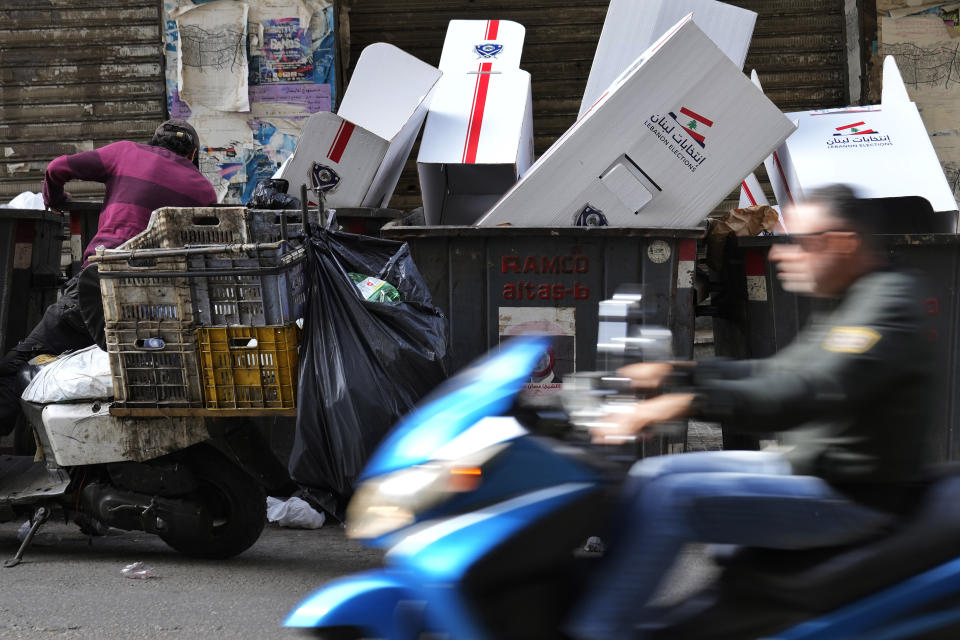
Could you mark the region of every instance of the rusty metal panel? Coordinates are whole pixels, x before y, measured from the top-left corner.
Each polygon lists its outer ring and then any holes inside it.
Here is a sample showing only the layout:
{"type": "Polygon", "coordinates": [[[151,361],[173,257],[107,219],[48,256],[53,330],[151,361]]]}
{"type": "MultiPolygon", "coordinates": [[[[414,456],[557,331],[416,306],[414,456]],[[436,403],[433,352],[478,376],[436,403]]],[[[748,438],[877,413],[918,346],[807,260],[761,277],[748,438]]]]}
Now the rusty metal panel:
{"type": "MultiPolygon", "coordinates": [[[[25,190],[39,191],[46,164],[59,155],[93,149],[123,138],[146,143],[166,112],[162,50],[160,5],[156,0],[5,0],[0,9],[0,203],[25,190]]],[[[103,192],[99,183],[71,183],[70,191],[76,196],[94,196],[103,192]]]]}
{"type": "MultiPolygon", "coordinates": [[[[362,48],[376,41],[390,42],[432,64],[438,64],[447,22],[452,19],[510,19],[526,26],[526,38],[521,67],[531,73],[533,81],[535,152],[540,155],[575,121],[609,0],[530,0],[520,3],[503,0],[355,0],[349,9],[350,61],[346,61],[347,77],[362,48]]],[[[845,42],[843,0],[727,0],[731,4],[758,12],[758,20],[745,69],[757,69],[769,97],[782,109],[788,111],[844,106],[848,103],[846,46],[845,42]]],[[[398,184],[391,207],[406,209],[421,205],[415,162],[416,148],[398,184]]],[[[724,210],[736,205],[736,193],[717,209],[724,210]]]]}

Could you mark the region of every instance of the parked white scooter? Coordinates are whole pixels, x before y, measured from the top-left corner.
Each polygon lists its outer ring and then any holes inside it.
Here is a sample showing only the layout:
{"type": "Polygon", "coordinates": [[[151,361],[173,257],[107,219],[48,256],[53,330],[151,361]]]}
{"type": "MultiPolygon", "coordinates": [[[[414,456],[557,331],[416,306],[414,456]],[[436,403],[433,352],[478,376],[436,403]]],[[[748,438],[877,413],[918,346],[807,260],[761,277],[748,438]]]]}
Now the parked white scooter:
{"type": "MultiPolygon", "coordinates": [[[[0,522],[30,517],[31,527],[15,556],[4,563],[7,568],[18,565],[38,529],[53,515],[75,522],[86,534],[101,534],[109,527],[154,533],[179,552],[203,557],[226,558],[248,549],[259,537],[265,522],[265,492],[261,483],[263,450],[255,446],[233,447],[226,437],[211,438],[210,430],[222,437],[231,427],[209,428],[201,417],[120,418],[110,415],[110,401],[44,404],[22,401],[23,418],[36,435],[37,456],[0,456],[0,522]],[[244,456],[242,449],[256,455],[244,456]]],[[[20,374],[30,377],[37,372],[37,367],[28,365],[20,374]]]]}

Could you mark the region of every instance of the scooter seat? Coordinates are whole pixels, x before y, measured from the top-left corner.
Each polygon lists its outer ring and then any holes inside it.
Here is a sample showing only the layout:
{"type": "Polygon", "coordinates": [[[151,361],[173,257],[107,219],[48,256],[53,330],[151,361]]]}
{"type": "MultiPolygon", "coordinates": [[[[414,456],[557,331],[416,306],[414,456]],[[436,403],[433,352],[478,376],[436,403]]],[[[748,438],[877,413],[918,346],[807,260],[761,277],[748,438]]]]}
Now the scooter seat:
{"type": "Polygon", "coordinates": [[[960,555],[960,475],[952,475],[937,481],[925,491],[922,505],[889,534],[853,546],[803,551],[789,551],[749,548],[742,549],[725,563],[727,569],[722,576],[723,587],[745,592],[808,611],[826,611],[871,593],[954,558],[960,555]]]}

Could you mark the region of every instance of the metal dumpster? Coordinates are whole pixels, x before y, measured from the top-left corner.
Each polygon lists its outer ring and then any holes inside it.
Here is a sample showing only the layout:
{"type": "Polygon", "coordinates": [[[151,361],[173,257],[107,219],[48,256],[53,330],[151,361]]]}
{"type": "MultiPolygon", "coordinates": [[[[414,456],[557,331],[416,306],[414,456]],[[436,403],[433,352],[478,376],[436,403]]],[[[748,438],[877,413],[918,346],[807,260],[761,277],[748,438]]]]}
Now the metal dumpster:
{"type": "MultiPolygon", "coordinates": [[[[549,391],[558,387],[564,373],[595,369],[599,301],[609,298],[622,283],[642,283],[646,300],[652,310],[651,321],[673,330],[675,354],[681,358],[693,357],[694,301],[693,280],[697,239],[703,235],[701,229],[458,227],[387,227],[381,236],[408,243],[415,261],[431,291],[435,304],[448,315],[454,371],[512,335],[527,332],[555,335],[553,349],[531,382],[535,387],[549,391]]],[[[676,450],[683,443],[667,442],[665,450],[676,450]]]]}
{"type": "MultiPolygon", "coordinates": [[[[715,349],[718,355],[740,358],[761,358],[771,355],[791,342],[812,311],[832,307],[832,301],[799,296],[784,291],[776,277],[775,267],[767,258],[770,247],[778,240],[772,237],[732,238],[727,244],[723,262],[723,295],[714,320],[715,349]]],[[[941,459],[957,459],[960,455],[960,418],[957,382],[960,365],[957,331],[960,309],[956,294],[960,275],[960,236],[952,234],[930,234],[926,235],[879,235],[891,261],[896,265],[915,269],[923,275],[922,281],[926,330],[931,340],[938,344],[936,365],[943,391],[937,411],[944,426],[936,446],[941,459]]],[[[748,440],[728,440],[725,433],[725,448],[751,448],[748,440]]]]}
{"type": "Polygon", "coordinates": [[[0,356],[23,339],[40,319],[47,306],[56,300],[58,287],[62,284],[61,269],[61,248],[65,220],[63,215],[40,210],[0,208],[0,356]]]}

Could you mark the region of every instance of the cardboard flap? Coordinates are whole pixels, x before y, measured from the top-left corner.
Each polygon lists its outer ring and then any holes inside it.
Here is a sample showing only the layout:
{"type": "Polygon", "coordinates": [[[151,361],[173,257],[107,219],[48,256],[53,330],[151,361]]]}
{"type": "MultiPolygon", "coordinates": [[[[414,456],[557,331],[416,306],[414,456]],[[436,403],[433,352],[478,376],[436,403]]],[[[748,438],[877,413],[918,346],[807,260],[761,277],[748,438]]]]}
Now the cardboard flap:
{"type": "Polygon", "coordinates": [[[388,141],[397,135],[427,98],[442,74],[440,70],[419,60],[394,46],[384,43],[376,43],[365,47],[358,61],[338,111],[338,115],[388,141]]]}
{"type": "Polygon", "coordinates": [[[480,65],[486,63],[493,72],[514,70],[519,69],[526,28],[512,20],[493,20],[453,20],[449,23],[442,51],[439,67],[444,73],[477,72],[480,65]]]}
{"type": "Polygon", "coordinates": [[[437,92],[432,101],[418,157],[418,163],[517,164],[522,141],[521,132],[523,127],[527,104],[531,99],[531,79],[527,72],[518,70],[510,73],[494,74],[446,74],[439,84],[437,92]]]}
{"type": "Polygon", "coordinates": [[[521,179],[477,224],[484,227],[505,223],[539,226],[591,224],[622,226],[680,227],[696,225],[796,128],[742,73],[691,19],[683,19],[652,45],[538,161],[521,179]]]}
{"type": "Polygon", "coordinates": [[[884,198],[914,196],[926,198],[936,212],[955,211],[957,206],[916,105],[893,97],[891,105],[855,107],[788,114],[799,122],[799,128],[786,142],[775,158],[783,169],[784,179],[789,190],[776,196],[782,204],[790,203],[790,199],[801,200],[810,190],[836,183],[849,183],[863,198],[884,198]]]}
{"type": "Polygon", "coordinates": [[[695,24],[739,67],[743,68],[756,20],[757,13],[713,0],[611,0],[580,108],[580,117],[594,104],[620,74],[662,34],[666,32],[682,18],[692,12],[695,24]]]}
{"type": "MultiPolygon", "coordinates": [[[[283,164],[275,176],[289,181],[289,193],[298,197],[301,184],[306,184],[309,190],[319,185],[326,194],[328,204],[342,206],[358,206],[389,146],[388,142],[365,129],[331,112],[318,112],[311,115],[300,134],[294,152],[283,164]]],[[[310,200],[315,202],[315,196],[311,190],[310,200]]]]}
{"type": "Polygon", "coordinates": [[[881,103],[885,107],[894,107],[898,105],[909,104],[911,100],[893,56],[886,56],[884,60],[883,69],[881,103]]]}
{"type": "Polygon", "coordinates": [[[739,209],[752,206],[768,205],[769,203],[755,174],[751,173],[741,184],[741,193],[738,205],[739,209]]]}

